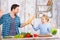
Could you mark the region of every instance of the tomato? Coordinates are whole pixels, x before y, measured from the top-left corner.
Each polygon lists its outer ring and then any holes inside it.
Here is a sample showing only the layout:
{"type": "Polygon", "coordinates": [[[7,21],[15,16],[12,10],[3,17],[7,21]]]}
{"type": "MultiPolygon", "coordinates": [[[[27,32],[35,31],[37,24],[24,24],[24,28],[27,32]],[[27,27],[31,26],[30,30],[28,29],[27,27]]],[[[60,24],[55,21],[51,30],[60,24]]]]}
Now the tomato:
{"type": "Polygon", "coordinates": [[[34,34],[34,37],[38,37],[38,35],[36,34],[34,34]]]}
{"type": "Polygon", "coordinates": [[[30,34],[26,34],[26,37],[29,38],[30,38],[30,34]]]}

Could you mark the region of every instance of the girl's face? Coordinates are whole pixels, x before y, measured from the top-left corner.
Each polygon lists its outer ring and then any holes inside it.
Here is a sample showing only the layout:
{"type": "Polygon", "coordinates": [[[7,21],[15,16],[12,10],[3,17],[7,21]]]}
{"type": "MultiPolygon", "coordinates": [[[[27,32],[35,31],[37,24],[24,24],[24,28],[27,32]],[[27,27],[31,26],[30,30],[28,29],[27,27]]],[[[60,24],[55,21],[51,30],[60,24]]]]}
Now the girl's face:
{"type": "Polygon", "coordinates": [[[42,17],[41,20],[42,23],[46,23],[47,21],[48,20],[44,17],[42,17]]]}

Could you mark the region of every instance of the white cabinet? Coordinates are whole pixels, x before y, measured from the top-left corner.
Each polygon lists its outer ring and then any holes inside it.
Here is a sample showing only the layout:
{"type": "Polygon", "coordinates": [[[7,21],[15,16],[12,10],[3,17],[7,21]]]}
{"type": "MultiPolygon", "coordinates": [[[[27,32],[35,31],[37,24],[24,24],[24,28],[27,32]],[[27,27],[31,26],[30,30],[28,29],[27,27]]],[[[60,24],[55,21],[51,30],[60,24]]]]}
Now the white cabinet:
{"type": "Polygon", "coordinates": [[[49,1],[45,0],[36,0],[36,10],[37,18],[40,18],[41,16],[41,14],[45,14],[49,17],[52,18],[53,15],[52,10],[53,7],[52,6],[53,2],[48,0],[49,1]],[[50,4],[49,5],[49,3],[50,3],[50,4]]]}

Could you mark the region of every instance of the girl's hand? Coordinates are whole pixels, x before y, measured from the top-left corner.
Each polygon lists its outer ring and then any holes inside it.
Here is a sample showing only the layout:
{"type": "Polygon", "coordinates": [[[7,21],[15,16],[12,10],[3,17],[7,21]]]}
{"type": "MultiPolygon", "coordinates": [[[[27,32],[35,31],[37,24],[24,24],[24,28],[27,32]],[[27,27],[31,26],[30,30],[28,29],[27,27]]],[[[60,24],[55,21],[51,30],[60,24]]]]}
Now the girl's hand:
{"type": "Polygon", "coordinates": [[[30,24],[33,26],[34,26],[32,23],[30,24]]]}

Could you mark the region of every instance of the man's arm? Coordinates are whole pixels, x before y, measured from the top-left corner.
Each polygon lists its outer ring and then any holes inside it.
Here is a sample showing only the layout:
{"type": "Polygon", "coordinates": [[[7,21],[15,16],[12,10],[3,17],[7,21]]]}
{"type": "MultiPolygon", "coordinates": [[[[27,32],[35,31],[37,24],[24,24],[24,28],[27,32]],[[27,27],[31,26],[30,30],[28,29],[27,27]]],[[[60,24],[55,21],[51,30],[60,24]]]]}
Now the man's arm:
{"type": "Polygon", "coordinates": [[[19,19],[19,23],[18,27],[20,27],[21,28],[26,26],[28,24],[24,23],[21,23],[20,18],[19,19]]]}
{"type": "Polygon", "coordinates": [[[2,22],[3,16],[2,18],[3,14],[3,13],[0,9],[0,25],[1,25],[3,21],[2,22]]]}
{"type": "Polygon", "coordinates": [[[20,26],[21,28],[26,26],[28,24],[22,23],[20,26]]]}
{"type": "Polygon", "coordinates": [[[2,23],[2,18],[0,16],[0,26],[2,23]]]}
{"type": "Polygon", "coordinates": [[[37,15],[34,15],[24,23],[20,25],[21,28],[26,26],[26,25],[30,24],[35,17],[37,15]]]}
{"type": "Polygon", "coordinates": [[[3,15],[3,12],[4,11],[0,10],[0,19],[3,15]]]}

